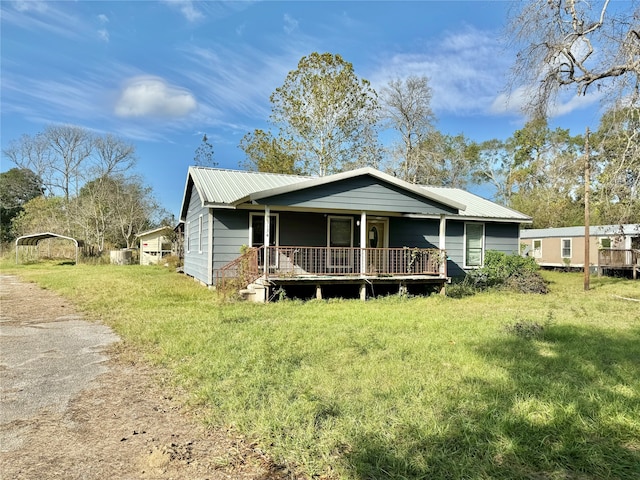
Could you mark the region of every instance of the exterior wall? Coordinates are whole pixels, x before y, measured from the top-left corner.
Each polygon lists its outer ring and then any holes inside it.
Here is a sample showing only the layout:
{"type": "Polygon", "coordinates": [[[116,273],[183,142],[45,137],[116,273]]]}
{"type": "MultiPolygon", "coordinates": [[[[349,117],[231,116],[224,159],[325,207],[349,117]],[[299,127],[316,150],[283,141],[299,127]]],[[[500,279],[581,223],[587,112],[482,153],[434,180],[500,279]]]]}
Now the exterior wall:
{"type": "Polygon", "coordinates": [[[389,224],[389,247],[394,248],[406,247],[427,248],[438,248],[439,242],[439,220],[429,219],[419,219],[391,217],[389,224]]]}
{"type": "Polygon", "coordinates": [[[143,265],[159,264],[163,256],[171,253],[171,243],[163,234],[158,233],[147,235],[140,236],[140,264],[143,265]]]}
{"type": "Polygon", "coordinates": [[[242,246],[250,244],[249,235],[249,212],[245,210],[224,210],[213,210],[213,253],[212,274],[213,282],[216,282],[216,273],[219,269],[240,256],[242,246]]]}
{"type": "MultiPolygon", "coordinates": [[[[570,237],[555,237],[522,239],[522,243],[530,247],[529,256],[533,256],[533,240],[541,240],[541,251],[542,255],[538,258],[534,257],[538,264],[542,266],[553,267],[584,267],[584,252],[585,244],[583,236],[577,237],[570,237]],[[562,258],[562,239],[571,239],[571,257],[567,259],[562,258]]],[[[591,236],[589,248],[589,265],[598,266],[598,253],[601,237],[591,236]]]]}
{"type": "Polygon", "coordinates": [[[453,277],[464,276],[467,269],[464,267],[465,231],[465,223],[477,223],[484,224],[484,252],[491,250],[498,251],[509,255],[519,252],[519,225],[512,223],[504,223],[473,221],[447,220],[446,231],[446,250],[448,259],[447,268],[448,276],[453,277]]]}
{"type": "Polygon", "coordinates": [[[211,255],[209,242],[210,234],[209,209],[201,206],[201,201],[196,189],[194,188],[191,193],[191,198],[189,202],[185,223],[184,260],[184,272],[206,284],[211,284],[211,278],[208,266],[210,262],[211,255]],[[200,218],[202,218],[202,230],[200,233],[200,218]]]}
{"type": "Polygon", "coordinates": [[[349,210],[385,212],[402,212],[430,214],[455,213],[454,209],[398,188],[367,176],[362,176],[308,189],[275,196],[259,200],[259,204],[275,206],[279,205],[327,210],[349,210]]]}
{"type": "MultiPolygon", "coordinates": [[[[327,242],[327,219],[323,214],[317,213],[280,212],[280,238],[280,245],[285,246],[326,246],[327,242]]],[[[354,222],[354,230],[356,229],[355,220],[354,222]]]]}

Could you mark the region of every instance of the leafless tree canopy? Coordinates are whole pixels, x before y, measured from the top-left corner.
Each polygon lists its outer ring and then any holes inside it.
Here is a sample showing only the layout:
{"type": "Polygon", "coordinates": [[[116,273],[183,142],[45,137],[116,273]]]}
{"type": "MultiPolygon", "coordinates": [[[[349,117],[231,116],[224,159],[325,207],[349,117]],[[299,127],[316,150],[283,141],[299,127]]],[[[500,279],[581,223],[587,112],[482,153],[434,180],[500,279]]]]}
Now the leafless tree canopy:
{"type": "Polygon", "coordinates": [[[401,136],[400,144],[394,149],[397,160],[401,177],[406,180],[416,182],[416,172],[421,162],[420,148],[434,130],[435,116],[431,108],[432,91],[429,85],[427,76],[411,76],[403,80],[399,79],[392,80],[381,90],[382,115],[385,126],[394,130],[401,136]]]}
{"type": "Polygon", "coordinates": [[[509,35],[519,51],[514,69],[511,88],[512,92],[523,85],[532,89],[528,112],[535,117],[545,117],[548,108],[560,90],[566,87],[574,87],[578,95],[584,95],[595,88],[614,96],[615,100],[625,99],[625,104],[637,104],[640,97],[640,3],[636,0],[626,2],[562,0],[534,0],[520,3],[511,16],[509,35]]]}

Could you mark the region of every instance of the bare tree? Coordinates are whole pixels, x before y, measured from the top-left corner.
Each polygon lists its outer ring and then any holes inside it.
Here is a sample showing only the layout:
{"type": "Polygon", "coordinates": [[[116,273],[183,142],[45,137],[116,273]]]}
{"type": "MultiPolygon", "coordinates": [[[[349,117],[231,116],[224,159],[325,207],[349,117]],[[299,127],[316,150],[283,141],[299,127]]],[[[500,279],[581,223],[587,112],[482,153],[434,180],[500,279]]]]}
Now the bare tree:
{"type": "Polygon", "coordinates": [[[135,153],[135,146],[111,134],[107,134],[102,136],[98,135],[93,139],[94,165],[92,172],[94,178],[122,173],[133,167],[137,159],[135,153]]]}
{"type": "Polygon", "coordinates": [[[71,197],[79,192],[80,188],[87,182],[108,175],[120,174],[130,169],[136,162],[135,149],[134,145],[110,134],[96,135],[83,128],[70,125],[49,125],[42,132],[32,136],[24,135],[12,142],[3,152],[7,158],[21,168],[28,168],[42,179],[48,195],[61,194],[68,203],[71,197]]]}
{"type": "Polygon", "coordinates": [[[430,133],[434,131],[435,116],[431,108],[432,93],[427,76],[410,76],[405,79],[392,79],[381,91],[382,118],[384,126],[395,130],[401,136],[400,144],[396,146],[394,156],[398,164],[400,177],[407,181],[417,183],[417,174],[420,163],[424,160],[421,149],[430,133]]]}
{"type": "Polygon", "coordinates": [[[527,109],[535,117],[544,117],[559,91],[567,87],[575,87],[577,95],[584,95],[595,87],[601,91],[607,90],[616,99],[624,98],[627,104],[637,103],[640,97],[640,7],[637,0],[627,2],[560,0],[536,0],[528,2],[519,2],[510,22],[510,35],[519,51],[513,71],[512,91],[524,85],[532,89],[527,109]]]}

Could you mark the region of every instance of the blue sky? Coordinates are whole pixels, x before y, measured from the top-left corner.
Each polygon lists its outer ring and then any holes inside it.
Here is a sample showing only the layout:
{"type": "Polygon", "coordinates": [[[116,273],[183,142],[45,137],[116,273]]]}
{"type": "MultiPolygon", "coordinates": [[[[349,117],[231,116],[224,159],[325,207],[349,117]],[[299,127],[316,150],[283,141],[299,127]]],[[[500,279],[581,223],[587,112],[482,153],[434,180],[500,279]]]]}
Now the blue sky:
{"type": "MultiPolygon", "coordinates": [[[[257,128],[268,129],[269,97],[303,56],[315,51],[337,53],[353,64],[357,75],[370,81],[378,91],[391,79],[413,74],[429,76],[438,129],[449,134],[463,133],[472,140],[505,139],[525,123],[518,110],[522,99],[518,90],[507,100],[505,86],[516,54],[506,45],[504,29],[510,2],[455,1],[373,2],[281,2],[103,1],[46,2],[25,0],[1,2],[1,148],[24,133],[33,135],[52,123],[74,124],[99,132],[116,134],[135,144],[139,160],[136,168],[168,211],[178,215],[188,168],[204,133],[210,138],[219,167],[237,169],[245,156],[238,146],[241,137],[257,128]]],[[[599,115],[596,96],[578,98],[570,94],[554,108],[552,125],[570,129],[573,134],[582,134],[586,126],[597,128],[599,115]]],[[[3,157],[1,171],[14,167],[3,157]]]]}

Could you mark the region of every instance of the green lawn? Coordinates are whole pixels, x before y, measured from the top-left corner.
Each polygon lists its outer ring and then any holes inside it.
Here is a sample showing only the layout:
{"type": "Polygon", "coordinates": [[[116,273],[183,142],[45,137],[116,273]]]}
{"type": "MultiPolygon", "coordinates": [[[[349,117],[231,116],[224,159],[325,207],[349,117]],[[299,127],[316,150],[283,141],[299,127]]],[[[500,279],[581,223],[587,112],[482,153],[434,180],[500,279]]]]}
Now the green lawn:
{"type": "Polygon", "coordinates": [[[435,296],[424,298],[389,297],[373,300],[282,302],[266,305],[219,303],[214,293],[179,275],[157,267],[69,266],[46,265],[17,267],[3,263],[3,273],[14,273],[71,298],[81,309],[104,320],[145,357],[174,371],[177,383],[190,389],[193,403],[203,408],[211,424],[231,425],[255,440],[277,461],[287,462],[312,476],[326,474],[348,479],[423,478],[640,479],[640,303],[617,297],[640,298],[640,281],[592,277],[592,291],[583,292],[581,274],[544,273],[552,290],[547,296],[489,292],[460,300],[435,296]]]}

